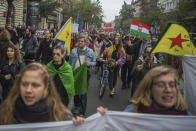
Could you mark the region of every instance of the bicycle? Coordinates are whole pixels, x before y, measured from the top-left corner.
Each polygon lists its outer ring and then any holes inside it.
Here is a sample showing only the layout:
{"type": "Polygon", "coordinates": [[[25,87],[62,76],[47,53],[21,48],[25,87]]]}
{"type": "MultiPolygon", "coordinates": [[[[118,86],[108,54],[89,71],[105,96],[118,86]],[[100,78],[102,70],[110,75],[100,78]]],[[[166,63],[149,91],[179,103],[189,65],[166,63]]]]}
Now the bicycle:
{"type": "Polygon", "coordinates": [[[107,85],[108,85],[108,79],[109,71],[108,67],[109,63],[108,60],[98,60],[102,63],[101,67],[102,65],[102,70],[100,82],[99,94],[99,98],[102,99],[103,96],[107,85]]]}
{"type": "Polygon", "coordinates": [[[99,98],[102,99],[105,92],[106,86],[107,88],[108,82],[109,70],[111,70],[113,66],[112,63],[114,61],[103,60],[99,60],[102,64],[102,72],[100,82],[99,94],[99,98]]]}

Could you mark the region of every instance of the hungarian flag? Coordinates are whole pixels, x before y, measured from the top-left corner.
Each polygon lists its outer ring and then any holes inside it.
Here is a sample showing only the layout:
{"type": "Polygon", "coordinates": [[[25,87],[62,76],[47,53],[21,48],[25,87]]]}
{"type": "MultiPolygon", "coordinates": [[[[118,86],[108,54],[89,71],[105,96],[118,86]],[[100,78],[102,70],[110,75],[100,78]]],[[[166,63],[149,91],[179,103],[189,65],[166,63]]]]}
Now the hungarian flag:
{"type": "Polygon", "coordinates": [[[169,23],[163,34],[159,39],[155,45],[154,46],[151,52],[154,53],[160,52],[161,53],[167,53],[171,55],[179,56],[190,55],[196,55],[196,49],[190,39],[189,33],[187,31],[183,26],[176,24],[169,23]]]}
{"type": "Polygon", "coordinates": [[[144,38],[147,38],[149,34],[149,31],[150,27],[146,25],[141,22],[134,20],[132,20],[130,28],[130,33],[133,34],[137,35],[144,38]]]}
{"type": "Polygon", "coordinates": [[[75,91],[75,95],[84,95],[87,91],[87,66],[84,64],[81,65],[81,66],[74,70],[73,74],[74,76],[74,83],[75,91]]]}

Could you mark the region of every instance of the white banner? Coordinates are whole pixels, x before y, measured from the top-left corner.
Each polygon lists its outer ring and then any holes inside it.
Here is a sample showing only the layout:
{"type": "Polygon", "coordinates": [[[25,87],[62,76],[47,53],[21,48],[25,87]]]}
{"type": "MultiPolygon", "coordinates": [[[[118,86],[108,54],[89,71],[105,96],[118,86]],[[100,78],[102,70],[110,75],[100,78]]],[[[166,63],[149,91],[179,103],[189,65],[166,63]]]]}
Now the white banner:
{"type": "Polygon", "coordinates": [[[196,116],[179,116],[161,115],[157,115],[145,114],[135,113],[119,112],[109,111],[103,116],[102,116],[98,113],[95,114],[87,118],[84,123],[78,126],[74,126],[72,122],[73,121],[53,122],[42,123],[28,124],[24,124],[6,125],[0,126],[0,131],[169,131],[167,130],[174,131],[195,131],[196,129],[196,116]]]}
{"type": "Polygon", "coordinates": [[[193,114],[196,115],[196,85],[195,87],[196,83],[196,56],[184,56],[182,60],[183,67],[184,81],[184,92],[185,100],[188,106],[188,110],[193,114]]]}
{"type": "Polygon", "coordinates": [[[78,31],[78,26],[80,25],[76,24],[72,24],[71,27],[71,33],[77,33],[78,31]]]}

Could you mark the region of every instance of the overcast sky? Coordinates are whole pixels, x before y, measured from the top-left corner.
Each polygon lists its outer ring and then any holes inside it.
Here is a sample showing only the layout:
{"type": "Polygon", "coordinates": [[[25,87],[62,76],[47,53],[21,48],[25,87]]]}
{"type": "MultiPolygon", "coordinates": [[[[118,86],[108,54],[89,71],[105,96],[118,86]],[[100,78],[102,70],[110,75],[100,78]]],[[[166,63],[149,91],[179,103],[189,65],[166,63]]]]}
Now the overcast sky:
{"type": "Polygon", "coordinates": [[[128,3],[129,5],[131,2],[131,0],[100,0],[101,2],[104,13],[104,21],[109,22],[110,22],[115,19],[115,16],[119,15],[120,10],[124,2],[124,1],[128,3]]]}

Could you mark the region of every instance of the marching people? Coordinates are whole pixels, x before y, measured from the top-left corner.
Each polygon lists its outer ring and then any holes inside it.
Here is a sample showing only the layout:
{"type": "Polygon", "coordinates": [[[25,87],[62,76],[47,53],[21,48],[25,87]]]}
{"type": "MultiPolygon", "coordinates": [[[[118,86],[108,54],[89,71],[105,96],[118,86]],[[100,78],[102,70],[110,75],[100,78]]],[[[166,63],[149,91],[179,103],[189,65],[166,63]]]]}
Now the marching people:
{"type": "Polygon", "coordinates": [[[36,59],[38,60],[41,56],[41,63],[46,64],[48,64],[52,59],[53,58],[52,51],[55,45],[55,44],[51,38],[51,34],[49,30],[47,28],[45,31],[44,29],[45,38],[41,41],[38,49],[36,55],[36,59]]]}
{"type": "Polygon", "coordinates": [[[103,44],[104,34],[96,34],[96,37],[94,41],[94,49],[95,57],[98,58],[99,58],[100,54],[100,51],[103,44]]]}
{"type": "MultiPolygon", "coordinates": [[[[91,76],[90,73],[92,67],[96,65],[96,59],[93,50],[87,47],[86,44],[86,38],[83,36],[79,36],[78,41],[78,47],[73,49],[72,50],[69,58],[69,62],[72,67],[72,69],[73,71],[80,66],[85,63],[87,67],[87,89],[88,91],[90,76],[91,76]]],[[[75,106],[73,110],[74,114],[78,114],[84,116],[86,112],[87,100],[87,93],[83,95],[78,95],[74,96],[74,106],[75,106]]]]}
{"type": "Polygon", "coordinates": [[[13,44],[17,45],[19,42],[19,41],[16,31],[14,30],[12,25],[11,24],[7,24],[6,27],[6,28],[10,34],[11,40],[13,43],[13,44]]]}
{"type": "Polygon", "coordinates": [[[68,62],[65,60],[64,59],[65,51],[63,47],[59,45],[56,45],[53,50],[53,60],[48,63],[47,66],[48,70],[50,74],[50,75],[54,81],[56,88],[57,91],[61,99],[63,104],[66,106],[68,106],[69,102],[69,98],[71,98],[75,95],[74,82],[73,74],[72,69],[68,62]]]}
{"type": "Polygon", "coordinates": [[[9,92],[12,87],[13,84],[16,76],[19,72],[24,66],[24,64],[21,59],[21,55],[19,49],[13,44],[9,44],[6,49],[5,54],[3,58],[0,63],[0,80],[3,90],[3,100],[5,100],[8,95],[9,92]]]}
{"type": "Polygon", "coordinates": [[[16,78],[16,80],[13,87],[10,92],[10,93],[7,98],[2,104],[0,107],[0,125],[11,124],[33,123],[40,122],[46,122],[59,121],[72,120],[75,125],[83,124],[84,120],[84,119],[80,117],[73,118],[72,113],[65,107],[61,101],[53,83],[52,79],[51,79],[46,67],[45,66],[38,63],[32,63],[23,68],[22,70],[16,78]]]}
{"type": "Polygon", "coordinates": [[[10,33],[7,31],[8,30],[2,27],[0,27],[0,60],[2,60],[5,54],[7,46],[10,44],[13,44],[11,41],[10,33]]]}
{"type": "Polygon", "coordinates": [[[147,72],[154,67],[160,65],[159,61],[157,59],[154,54],[150,54],[151,49],[152,51],[152,47],[151,45],[147,45],[147,46],[144,50],[144,55],[140,57],[139,58],[135,63],[134,68],[133,66],[132,74],[134,77],[133,76],[133,81],[131,91],[131,97],[132,97],[136,89],[141,81],[144,77],[147,72]]]}
{"type": "Polygon", "coordinates": [[[127,48],[131,48],[129,47],[134,46],[132,42],[130,40],[129,36],[126,36],[124,39],[124,47],[126,54],[126,60],[125,65],[124,63],[121,69],[121,75],[122,85],[122,89],[130,88],[130,86],[132,78],[131,72],[135,61],[135,57],[137,49],[133,49],[133,51],[129,52],[127,52],[127,48]]]}
{"type": "Polygon", "coordinates": [[[26,30],[26,37],[24,38],[21,50],[24,54],[23,58],[25,63],[26,64],[30,63],[34,61],[35,61],[36,57],[36,55],[38,47],[38,42],[34,34],[34,30],[31,26],[31,29],[29,26],[26,30]]]}
{"type": "MultiPolygon", "coordinates": [[[[6,56],[5,57],[6,53],[5,54],[7,47],[9,44],[13,44],[11,41],[10,32],[9,34],[8,30],[2,27],[0,27],[0,65],[2,61],[6,56]]],[[[2,100],[3,102],[3,95],[2,97],[3,91],[2,86],[0,81],[0,104],[2,100]]],[[[0,72],[1,74],[1,70],[0,72]]]]}
{"type": "MultiPolygon", "coordinates": [[[[179,83],[179,79],[177,75],[176,70],[171,67],[167,66],[159,66],[152,69],[146,74],[144,78],[135,92],[132,100],[132,104],[127,106],[125,110],[125,112],[126,112],[146,113],[150,114],[171,115],[188,115],[187,106],[183,98],[179,89],[178,88],[179,83]]],[[[107,109],[108,108],[98,107],[97,110],[99,112],[103,115],[106,113],[107,109]]]]}
{"type": "MultiPolygon", "coordinates": [[[[115,86],[117,82],[117,78],[120,67],[122,65],[125,64],[123,63],[125,62],[121,63],[121,65],[118,64],[115,65],[114,68],[109,70],[109,77],[108,75],[109,79],[108,77],[109,86],[111,93],[110,91],[110,96],[112,96],[116,94],[115,90],[115,86]]],[[[121,57],[122,58],[123,55],[125,55],[124,48],[123,50],[122,40],[121,42],[119,37],[118,40],[119,38],[118,42],[119,43],[115,45],[115,50],[112,52],[111,59],[115,61],[115,63],[118,63],[118,61],[121,57]]]]}

